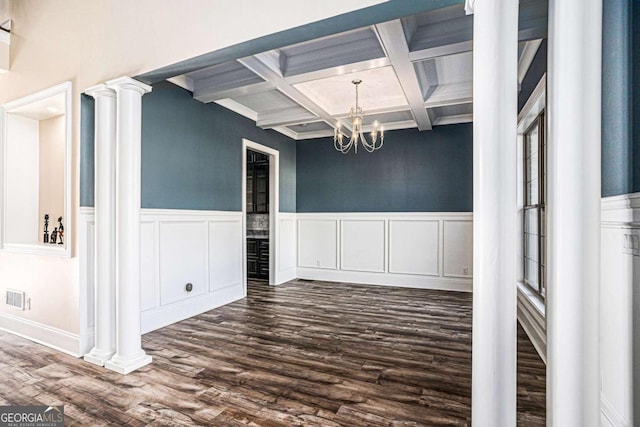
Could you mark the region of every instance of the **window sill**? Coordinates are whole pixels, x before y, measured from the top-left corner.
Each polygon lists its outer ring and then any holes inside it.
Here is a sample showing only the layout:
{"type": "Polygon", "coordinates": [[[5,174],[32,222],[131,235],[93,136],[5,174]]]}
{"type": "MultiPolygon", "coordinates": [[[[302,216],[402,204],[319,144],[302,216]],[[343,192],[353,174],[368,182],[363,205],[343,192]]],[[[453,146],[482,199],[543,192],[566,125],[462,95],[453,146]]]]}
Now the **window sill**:
{"type": "Polygon", "coordinates": [[[545,315],[545,303],[543,299],[522,282],[517,283],[518,290],[531,304],[542,317],[546,316],[545,315]]]}

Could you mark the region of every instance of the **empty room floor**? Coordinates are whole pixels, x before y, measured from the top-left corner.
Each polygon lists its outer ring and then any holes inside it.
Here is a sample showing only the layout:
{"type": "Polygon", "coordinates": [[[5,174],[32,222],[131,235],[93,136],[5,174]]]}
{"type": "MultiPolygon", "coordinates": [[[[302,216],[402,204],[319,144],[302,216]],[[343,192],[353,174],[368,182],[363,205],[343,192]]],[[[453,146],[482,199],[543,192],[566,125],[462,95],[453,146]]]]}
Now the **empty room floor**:
{"type": "MultiPolygon", "coordinates": [[[[0,331],[0,405],[36,404],[65,406],[67,425],[137,425],[294,426],[470,426],[471,376],[471,294],[464,293],[296,280],[273,288],[261,282],[250,282],[248,298],[144,335],[143,347],[153,358],[153,363],[126,377],[0,331]]],[[[543,426],[545,422],[544,391],[545,386],[544,365],[520,328],[518,348],[518,426],[543,426]]]]}

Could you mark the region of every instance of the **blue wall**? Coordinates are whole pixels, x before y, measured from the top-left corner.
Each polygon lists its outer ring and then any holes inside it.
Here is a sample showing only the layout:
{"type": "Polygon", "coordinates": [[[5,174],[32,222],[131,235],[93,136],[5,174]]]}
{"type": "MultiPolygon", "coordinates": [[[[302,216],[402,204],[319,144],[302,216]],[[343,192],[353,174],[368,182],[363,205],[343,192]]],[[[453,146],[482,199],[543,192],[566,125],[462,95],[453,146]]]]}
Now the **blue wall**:
{"type": "MultiPolygon", "coordinates": [[[[279,150],[280,154],[280,210],[284,212],[296,212],[296,145],[291,139],[274,131],[267,131],[256,127],[254,122],[215,104],[206,104],[193,100],[191,93],[168,82],[163,82],[153,85],[153,91],[143,97],[142,128],[142,187],[141,204],[144,208],[241,211],[242,137],[279,150]]],[[[93,176],[93,131],[88,129],[91,119],[87,116],[87,127],[84,119],[88,112],[83,115],[81,185],[81,206],[93,206],[93,182],[88,179],[93,176]]],[[[83,111],[89,110],[89,102],[84,100],[83,111]]]]}
{"type": "Polygon", "coordinates": [[[640,190],[639,186],[634,184],[634,164],[640,165],[633,157],[632,124],[632,96],[631,73],[632,62],[631,49],[632,35],[631,2],[618,0],[603,0],[602,71],[602,197],[625,194],[640,190]]]}
{"type": "MultiPolygon", "coordinates": [[[[633,132],[632,144],[633,160],[632,166],[633,172],[633,192],[640,192],[640,2],[634,1],[632,4],[632,46],[629,53],[632,57],[632,64],[633,70],[631,79],[633,83],[633,102],[632,106],[633,132]]],[[[607,0],[611,2],[616,0],[607,0]]]]}
{"type": "Polygon", "coordinates": [[[472,124],[437,126],[431,131],[422,132],[412,129],[386,132],[384,148],[371,154],[363,151],[343,155],[334,149],[332,138],[298,141],[297,146],[297,212],[405,212],[473,211],[472,191],[472,137],[472,124]]]}
{"type": "Polygon", "coordinates": [[[81,158],[80,163],[80,206],[94,206],[94,101],[92,97],[82,94],[81,97],[81,147],[80,154],[81,158]]]}

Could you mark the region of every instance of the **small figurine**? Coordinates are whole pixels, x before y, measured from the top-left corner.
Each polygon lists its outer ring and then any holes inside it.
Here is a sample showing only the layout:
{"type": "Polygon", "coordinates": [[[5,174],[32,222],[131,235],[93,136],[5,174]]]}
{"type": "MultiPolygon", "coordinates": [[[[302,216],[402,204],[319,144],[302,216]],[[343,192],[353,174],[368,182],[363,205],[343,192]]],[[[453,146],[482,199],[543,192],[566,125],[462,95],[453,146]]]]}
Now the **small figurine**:
{"type": "Polygon", "coordinates": [[[58,231],[58,245],[60,245],[64,244],[63,240],[64,232],[64,227],[62,223],[62,217],[59,217],[58,220],[59,226],[57,227],[58,231]]]}
{"type": "Polygon", "coordinates": [[[44,230],[43,243],[49,243],[49,234],[48,230],[49,220],[49,214],[45,214],[44,217],[44,230]]]}
{"type": "Polygon", "coordinates": [[[51,234],[50,244],[56,244],[58,231],[58,230],[57,226],[51,234]]]}

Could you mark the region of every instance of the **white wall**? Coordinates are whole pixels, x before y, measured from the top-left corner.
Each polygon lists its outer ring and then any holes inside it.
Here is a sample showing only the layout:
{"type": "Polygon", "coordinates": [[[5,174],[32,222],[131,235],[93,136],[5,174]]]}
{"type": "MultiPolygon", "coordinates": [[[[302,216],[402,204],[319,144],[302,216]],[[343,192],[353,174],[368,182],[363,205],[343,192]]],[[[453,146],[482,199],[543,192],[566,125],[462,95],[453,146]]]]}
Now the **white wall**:
{"type": "Polygon", "coordinates": [[[298,213],[297,217],[298,229],[298,255],[297,274],[298,278],[413,287],[470,291],[472,274],[472,213],[298,213]]]}
{"type": "MultiPolygon", "coordinates": [[[[39,205],[38,225],[39,223],[38,241],[43,242],[44,220],[44,214],[50,214],[49,234],[58,226],[57,218],[64,215],[64,171],[65,149],[65,116],[62,115],[48,119],[39,121],[39,205]]],[[[63,225],[66,225],[66,218],[63,218],[63,225]]]]}
{"type": "Polygon", "coordinates": [[[8,114],[6,128],[5,151],[6,158],[5,185],[4,209],[5,215],[4,242],[14,244],[36,244],[38,240],[38,219],[39,157],[39,121],[14,114],[8,114]]]}
{"type": "Polygon", "coordinates": [[[628,195],[603,198],[602,203],[601,251],[602,255],[601,270],[600,342],[602,386],[602,426],[633,426],[633,345],[634,313],[633,308],[634,294],[640,287],[640,193],[628,195]]]}
{"type": "Polygon", "coordinates": [[[0,104],[25,96],[67,80],[73,81],[72,124],[72,213],[65,226],[72,239],[71,258],[28,255],[6,252],[0,252],[0,281],[29,292],[33,283],[45,284],[56,290],[55,295],[46,294],[32,295],[34,304],[30,311],[18,312],[0,303],[0,312],[65,331],[75,336],[84,336],[85,318],[91,314],[78,304],[93,290],[80,287],[78,254],[80,246],[87,243],[79,240],[79,200],[80,93],[90,86],[124,75],[133,76],[238,43],[382,2],[378,0],[327,0],[317,3],[283,0],[260,2],[248,0],[203,0],[189,3],[188,7],[177,7],[173,0],[48,0],[44,2],[38,0],[0,1],[0,21],[12,17],[11,72],[0,75],[0,104]],[[47,307],[49,302],[56,304],[55,315],[47,307]]]}

